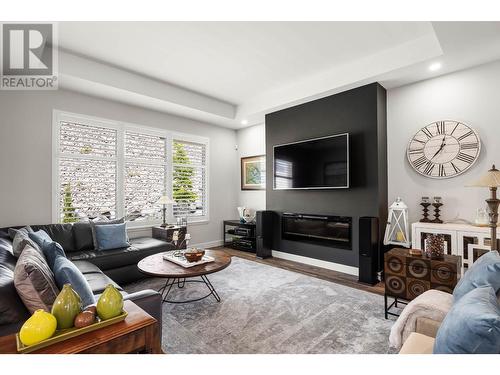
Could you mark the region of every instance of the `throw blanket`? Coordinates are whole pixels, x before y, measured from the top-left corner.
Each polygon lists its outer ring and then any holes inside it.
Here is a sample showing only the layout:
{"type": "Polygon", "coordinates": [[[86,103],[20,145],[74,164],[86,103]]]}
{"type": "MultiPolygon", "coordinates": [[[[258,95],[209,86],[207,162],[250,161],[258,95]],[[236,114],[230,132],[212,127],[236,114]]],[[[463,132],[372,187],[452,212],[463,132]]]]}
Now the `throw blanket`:
{"type": "Polygon", "coordinates": [[[416,321],[418,317],[424,317],[441,322],[451,308],[453,301],[453,296],[448,293],[433,289],[425,292],[410,302],[404,309],[391,329],[389,340],[390,346],[399,349],[411,333],[415,331],[416,325],[416,321]]]}

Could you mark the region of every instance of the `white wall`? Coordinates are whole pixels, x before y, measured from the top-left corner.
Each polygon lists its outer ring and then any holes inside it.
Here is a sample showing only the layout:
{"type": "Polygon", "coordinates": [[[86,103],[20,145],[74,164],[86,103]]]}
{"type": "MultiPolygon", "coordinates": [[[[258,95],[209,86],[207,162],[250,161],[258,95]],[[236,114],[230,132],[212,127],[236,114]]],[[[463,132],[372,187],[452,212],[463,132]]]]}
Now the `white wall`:
{"type": "Polygon", "coordinates": [[[3,91],[0,95],[0,227],[14,225],[51,223],[51,206],[52,114],[53,108],[66,111],[199,135],[210,138],[209,183],[210,220],[208,224],[192,225],[189,230],[193,238],[193,243],[204,243],[222,240],[222,220],[235,217],[235,213],[238,202],[238,177],[239,159],[234,147],[236,143],[236,131],[208,124],[124,104],[63,90],[39,92],[3,91]]]}
{"type": "MultiPolygon", "coordinates": [[[[265,154],[265,124],[261,124],[238,130],[237,133],[238,158],[261,155],[265,154]]],[[[266,195],[265,190],[251,191],[245,191],[241,190],[241,184],[238,188],[239,193],[238,200],[238,205],[259,210],[265,210],[266,206],[266,195]]],[[[238,175],[241,180],[241,167],[238,165],[238,175]]],[[[236,217],[238,216],[235,210],[236,217]]]]}
{"type": "Polygon", "coordinates": [[[387,93],[388,140],[388,192],[389,204],[399,195],[409,206],[411,223],[421,218],[421,208],[419,204],[421,196],[442,196],[444,201],[443,212],[443,220],[451,220],[457,217],[473,222],[477,207],[485,207],[485,200],[489,193],[487,189],[480,188],[464,187],[485,173],[495,161],[500,167],[500,61],[391,90],[387,93]],[[436,180],[424,177],[414,172],[407,161],[405,152],[408,141],[418,129],[432,122],[445,119],[458,120],[472,127],[478,132],[482,142],[481,155],[475,165],[462,175],[450,179],[436,180]]]}

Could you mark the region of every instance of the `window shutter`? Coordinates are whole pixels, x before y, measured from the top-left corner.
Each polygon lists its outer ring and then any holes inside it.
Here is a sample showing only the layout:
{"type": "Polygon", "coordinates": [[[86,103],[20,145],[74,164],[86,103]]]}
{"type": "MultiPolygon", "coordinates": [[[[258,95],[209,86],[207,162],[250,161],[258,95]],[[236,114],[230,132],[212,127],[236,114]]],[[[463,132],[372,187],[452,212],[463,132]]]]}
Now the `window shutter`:
{"type": "Polygon", "coordinates": [[[207,197],[206,144],[191,142],[180,140],[173,140],[173,168],[172,185],[173,199],[176,203],[173,206],[173,212],[175,217],[201,217],[207,215],[207,197]]]}
{"type": "Polygon", "coordinates": [[[55,118],[55,133],[53,168],[54,193],[53,210],[54,220],[65,223],[102,218],[114,219],[119,216],[124,216],[127,221],[153,225],[161,220],[161,206],[155,204],[164,193],[171,196],[176,203],[168,207],[169,220],[173,217],[194,217],[200,220],[208,220],[208,173],[207,166],[208,142],[205,138],[174,133],[165,130],[144,128],[110,120],[93,118],[66,113],[56,113],[55,118]]]}
{"type": "Polygon", "coordinates": [[[59,139],[60,157],[58,161],[59,175],[59,213],[61,222],[74,222],[104,216],[111,219],[116,217],[116,157],[117,135],[115,130],[67,122],[61,122],[60,127],[59,139]]]}
{"type": "Polygon", "coordinates": [[[125,136],[125,206],[126,217],[128,221],[133,221],[159,219],[161,217],[160,210],[156,203],[163,194],[165,190],[166,179],[166,140],[164,137],[135,133],[126,131],[125,136]]]}
{"type": "Polygon", "coordinates": [[[60,141],[59,145],[61,154],[96,156],[101,157],[112,158],[116,158],[117,136],[116,130],[74,123],[62,122],[60,129],[60,141]]]}

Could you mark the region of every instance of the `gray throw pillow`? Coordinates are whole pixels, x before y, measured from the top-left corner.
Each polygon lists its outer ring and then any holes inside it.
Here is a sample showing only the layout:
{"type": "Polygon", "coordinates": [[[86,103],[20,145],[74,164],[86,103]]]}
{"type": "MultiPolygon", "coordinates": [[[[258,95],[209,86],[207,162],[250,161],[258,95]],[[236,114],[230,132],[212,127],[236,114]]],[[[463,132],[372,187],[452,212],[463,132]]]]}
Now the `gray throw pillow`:
{"type": "Polygon", "coordinates": [[[500,354],[500,309],[495,291],[491,286],[485,286],[476,288],[467,293],[455,302],[443,321],[437,333],[433,351],[434,354],[500,354]]]}
{"type": "MultiPolygon", "coordinates": [[[[124,223],[124,217],[121,217],[123,218],[113,220],[103,221],[95,221],[97,222],[91,221],[90,223],[91,225],[92,235],[94,250],[97,250],[99,246],[98,247],[98,243],[96,235],[95,227],[99,225],[120,224],[124,223]]],[[[128,237],[127,240],[128,242],[128,237]]]]}
{"type": "Polygon", "coordinates": [[[13,240],[15,236],[19,229],[11,228],[9,228],[8,231],[9,236],[11,240],[13,240]]]}
{"type": "Polygon", "coordinates": [[[18,258],[19,258],[26,245],[29,245],[40,252],[39,246],[29,237],[29,232],[33,232],[30,227],[25,227],[18,230],[15,234],[12,245],[13,255],[18,258]]]}
{"type": "Polygon", "coordinates": [[[50,312],[52,306],[59,292],[55,282],[54,275],[50,269],[43,254],[39,250],[27,245],[21,254],[16,264],[14,271],[14,284],[19,296],[28,310],[32,313],[39,309],[42,309],[50,312]]]}

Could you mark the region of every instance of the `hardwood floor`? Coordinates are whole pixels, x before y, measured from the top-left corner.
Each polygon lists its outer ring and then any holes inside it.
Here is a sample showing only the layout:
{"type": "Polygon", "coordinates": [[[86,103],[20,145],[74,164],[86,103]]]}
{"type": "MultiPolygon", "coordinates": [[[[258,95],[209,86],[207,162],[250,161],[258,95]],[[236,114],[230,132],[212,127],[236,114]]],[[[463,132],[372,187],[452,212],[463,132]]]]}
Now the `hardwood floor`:
{"type": "Polygon", "coordinates": [[[213,249],[218,249],[223,250],[230,255],[265,264],[317,278],[333,282],[354,288],[381,295],[384,295],[384,284],[381,282],[373,286],[371,285],[360,283],[356,276],[351,275],[339,272],[292,261],[276,258],[259,259],[254,254],[221,246],[213,249]]]}

